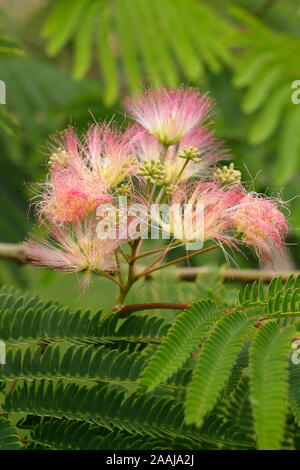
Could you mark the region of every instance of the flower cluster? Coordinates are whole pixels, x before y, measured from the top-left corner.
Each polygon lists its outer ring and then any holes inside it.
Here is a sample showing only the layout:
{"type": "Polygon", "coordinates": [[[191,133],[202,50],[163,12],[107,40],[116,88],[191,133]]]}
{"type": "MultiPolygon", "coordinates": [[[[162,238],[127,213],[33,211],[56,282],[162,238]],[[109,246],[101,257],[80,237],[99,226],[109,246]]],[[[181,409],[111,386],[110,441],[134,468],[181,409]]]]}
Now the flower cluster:
{"type": "MultiPolygon", "coordinates": [[[[156,221],[160,228],[167,229],[177,244],[193,242],[201,230],[203,242],[214,240],[218,243],[236,247],[242,243],[253,248],[256,254],[266,260],[271,260],[273,251],[282,250],[287,232],[287,226],[284,216],[278,209],[283,203],[252,193],[248,193],[242,185],[240,172],[231,165],[217,168],[217,163],[227,158],[226,150],[207,125],[213,106],[212,99],[194,89],[187,88],[173,89],[161,89],[148,91],[125,101],[125,108],[136,122],[123,131],[108,124],[93,124],[80,139],[72,128],[64,131],[55,140],[48,163],[48,178],[42,185],[37,200],[37,219],[49,228],[49,237],[46,241],[34,236],[24,243],[27,255],[33,263],[67,271],[85,271],[104,274],[120,269],[120,252],[124,263],[131,257],[123,246],[135,247],[134,255],[141,239],[128,230],[128,225],[134,223],[136,228],[142,221],[133,208],[137,202],[145,214],[149,214],[151,204],[176,204],[180,206],[198,204],[203,207],[203,218],[200,227],[195,211],[191,210],[185,223],[194,229],[195,236],[189,237],[177,230],[178,218],[164,222],[159,215],[156,221]],[[118,226],[115,234],[122,232],[122,237],[100,237],[97,228],[111,217],[111,208],[116,208],[114,223],[118,226]],[[129,202],[122,212],[117,205],[117,199],[121,196],[129,202]]],[[[143,225],[143,234],[151,230],[151,221],[143,225]]]]}

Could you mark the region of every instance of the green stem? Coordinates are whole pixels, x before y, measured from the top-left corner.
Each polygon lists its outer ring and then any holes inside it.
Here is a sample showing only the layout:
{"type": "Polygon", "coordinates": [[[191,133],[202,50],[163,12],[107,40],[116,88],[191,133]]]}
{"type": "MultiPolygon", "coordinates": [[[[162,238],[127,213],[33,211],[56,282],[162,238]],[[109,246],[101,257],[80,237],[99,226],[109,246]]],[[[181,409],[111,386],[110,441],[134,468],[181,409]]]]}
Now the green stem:
{"type": "Polygon", "coordinates": [[[189,162],[189,161],[190,160],[186,159],[180,171],[175,180],[173,184],[175,185],[178,182],[186,167],[189,162]]]}

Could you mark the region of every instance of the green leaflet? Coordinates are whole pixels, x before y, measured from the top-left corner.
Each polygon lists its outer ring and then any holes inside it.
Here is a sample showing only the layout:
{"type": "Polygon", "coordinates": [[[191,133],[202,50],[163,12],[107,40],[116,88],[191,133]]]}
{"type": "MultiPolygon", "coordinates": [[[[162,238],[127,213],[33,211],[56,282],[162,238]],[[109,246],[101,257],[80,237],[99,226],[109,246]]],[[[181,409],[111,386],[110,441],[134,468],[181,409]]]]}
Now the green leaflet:
{"type": "Polygon", "coordinates": [[[122,0],[114,0],[114,15],[116,32],[119,40],[120,53],[122,62],[126,71],[126,81],[131,94],[142,90],[143,77],[141,73],[141,69],[138,62],[135,45],[135,39],[132,35],[132,29],[128,28],[128,12],[126,7],[126,3],[122,0]]]}
{"type": "Polygon", "coordinates": [[[291,275],[283,287],[281,277],[273,278],[267,291],[265,291],[262,280],[245,286],[239,293],[239,299],[238,303],[241,309],[243,309],[260,312],[260,316],[266,318],[282,318],[284,319],[300,317],[300,276],[291,275]]]}
{"type": "Polygon", "coordinates": [[[244,87],[250,84],[255,78],[255,77],[260,70],[262,66],[266,63],[272,58],[272,54],[268,53],[262,53],[260,54],[256,54],[251,57],[247,57],[244,61],[242,61],[237,65],[237,69],[233,81],[233,85],[238,88],[244,87]]]}
{"type": "Polygon", "coordinates": [[[92,3],[87,9],[77,29],[74,45],[75,50],[74,53],[73,71],[73,75],[75,79],[81,79],[87,72],[91,64],[92,60],[92,47],[94,27],[95,17],[96,12],[97,14],[98,7],[98,3],[92,3]]]}
{"type": "Polygon", "coordinates": [[[98,6],[99,9],[98,14],[98,22],[97,27],[98,31],[97,36],[97,54],[99,65],[104,87],[103,100],[108,105],[114,103],[118,96],[120,86],[119,79],[119,75],[115,53],[111,39],[110,32],[112,17],[112,6],[110,2],[101,2],[98,6]]]}
{"type": "Polygon", "coordinates": [[[117,429],[129,432],[136,435],[177,439],[183,439],[191,442],[194,447],[199,448],[200,444],[241,448],[249,448],[252,444],[243,436],[238,436],[238,429],[230,423],[226,423],[223,419],[212,416],[204,423],[201,429],[197,429],[193,426],[187,426],[184,422],[184,412],[182,404],[172,399],[154,394],[132,393],[126,396],[122,390],[111,386],[98,385],[91,388],[81,387],[73,383],[66,386],[59,382],[55,383],[44,381],[21,384],[5,401],[4,408],[7,412],[20,412],[24,414],[33,414],[39,416],[47,416],[55,418],[82,421],[93,425],[102,426],[112,431],[117,429]]]}
{"type": "Polygon", "coordinates": [[[242,101],[242,111],[248,115],[257,111],[250,124],[249,137],[250,144],[255,145],[263,143],[277,132],[278,136],[277,153],[272,172],[272,178],[274,186],[282,186],[289,182],[297,170],[298,166],[300,146],[299,134],[300,118],[299,106],[291,105],[291,97],[293,90],[290,86],[296,77],[297,52],[300,43],[298,38],[275,31],[255,16],[250,14],[247,10],[235,5],[230,7],[230,11],[233,15],[247,31],[244,35],[237,34],[233,37],[231,44],[239,45],[243,53],[234,60],[236,72],[233,83],[236,87],[248,87],[242,101]]]}
{"type": "MultiPolygon", "coordinates": [[[[255,437],[259,448],[297,448],[297,427],[290,414],[286,424],[288,385],[287,361],[291,353],[292,327],[280,328],[276,322],[268,322],[258,330],[252,343],[255,320],[270,311],[269,315],[296,315],[299,301],[299,278],[290,277],[284,286],[279,278],[273,280],[266,290],[260,281],[240,291],[240,304],[227,315],[210,300],[196,302],[175,318],[171,327],[160,316],[135,314],[121,321],[117,314],[101,324],[101,314],[93,315],[89,312],[73,312],[51,302],[43,303],[36,297],[5,287],[0,290],[0,335],[7,343],[6,364],[0,366],[0,391],[6,395],[2,409],[13,416],[21,414],[25,417],[19,426],[31,430],[30,448],[65,448],[112,449],[151,448],[151,443],[159,448],[218,449],[255,449],[255,437]],[[140,388],[140,383],[156,390],[146,393],[140,388]],[[250,342],[250,392],[248,377],[248,354],[250,342]],[[16,379],[16,387],[9,395],[5,393],[16,379]],[[46,344],[42,349],[35,342],[46,344]],[[181,366],[189,359],[186,368],[181,366]]],[[[290,370],[289,401],[297,420],[299,420],[298,369],[290,370]]]]}
{"type": "Polygon", "coordinates": [[[220,316],[220,312],[217,311],[214,302],[204,300],[190,306],[187,310],[183,311],[170,329],[162,344],[143,372],[140,383],[148,388],[148,390],[152,390],[155,386],[164,381],[173,374],[181,367],[192,351],[196,350],[199,344],[204,338],[215,320],[220,316]]]}
{"type": "Polygon", "coordinates": [[[288,377],[287,366],[288,354],[291,349],[291,341],[294,329],[291,327],[286,327],[281,330],[276,322],[270,322],[259,328],[250,350],[250,379],[251,401],[254,419],[254,426],[256,433],[257,445],[259,449],[276,450],[281,448],[283,436],[285,417],[287,410],[286,404],[288,392],[288,377]]]}
{"type": "Polygon", "coordinates": [[[46,420],[39,425],[34,427],[32,434],[34,441],[42,444],[53,449],[68,450],[132,450],[175,449],[193,449],[192,441],[182,439],[162,438],[147,438],[147,441],[140,435],[134,435],[125,431],[111,431],[99,426],[94,426],[84,422],[70,421],[66,419],[60,420],[46,420]]]}
{"type": "Polygon", "coordinates": [[[6,133],[11,135],[15,135],[19,128],[19,125],[15,117],[3,109],[3,105],[0,105],[0,128],[6,133]]]}
{"type": "Polygon", "coordinates": [[[61,377],[74,380],[98,380],[107,381],[113,383],[119,383],[136,382],[147,358],[147,354],[142,354],[138,352],[131,352],[128,350],[120,351],[116,349],[106,349],[105,347],[83,346],[77,346],[73,345],[67,347],[57,344],[47,346],[44,352],[38,347],[12,349],[8,347],[6,357],[6,364],[1,366],[0,371],[0,380],[30,379],[43,379],[48,378],[53,380],[61,377]]]}
{"type": "Polygon", "coordinates": [[[0,416],[0,450],[19,450],[23,447],[19,436],[16,428],[12,426],[9,420],[4,418],[0,416]]]}
{"type": "Polygon", "coordinates": [[[253,327],[256,318],[249,320],[244,313],[238,311],[230,315],[225,317],[218,321],[202,348],[198,362],[194,370],[191,382],[188,386],[185,408],[186,420],[189,425],[193,423],[200,427],[206,414],[211,411],[217,400],[219,395],[222,390],[235,363],[239,352],[249,332],[253,327]]]}
{"type": "Polygon", "coordinates": [[[224,418],[233,423],[239,428],[240,432],[243,432],[248,439],[253,441],[253,448],[255,448],[255,437],[253,423],[252,413],[250,401],[249,378],[245,375],[243,375],[237,385],[235,389],[229,398],[229,400],[226,398],[216,407],[220,409],[221,414],[224,418]]]}
{"type": "Polygon", "coordinates": [[[149,342],[157,343],[166,332],[169,326],[163,319],[155,316],[144,316],[132,315],[119,326],[118,322],[119,318],[118,313],[109,317],[100,324],[101,312],[92,313],[88,310],[83,312],[79,310],[73,311],[53,302],[41,302],[38,298],[28,294],[22,294],[18,291],[4,286],[0,290],[0,338],[11,343],[20,343],[35,342],[44,340],[48,342],[63,341],[88,344],[109,343],[116,341],[141,342],[145,343],[149,342]]]}
{"type": "Polygon", "coordinates": [[[300,119],[300,109],[299,105],[290,105],[284,115],[282,128],[279,137],[279,153],[274,170],[275,185],[283,185],[287,183],[293,175],[298,167],[300,148],[300,139],[299,135],[300,119]]]}
{"type": "Polygon", "coordinates": [[[290,90],[286,83],[282,84],[284,85],[279,86],[276,90],[272,92],[264,106],[259,112],[255,119],[252,123],[249,133],[249,141],[252,145],[256,145],[261,143],[268,139],[273,133],[276,129],[281,119],[282,115],[282,111],[284,107],[288,102],[290,94],[290,90]]]}
{"type": "Polygon", "coordinates": [[[66,43],[72,35],[81,18],[81,15],[91,0],[63,0],[56,3],[43,28],[42,32],[45,37],[50,39],[49,40],[47,51],[48,51],[49,55],[56,55],[66,43]]]}
{"type": "Polygon", "coordinates": [[[42,29],[42,34],[47,40],[47,50],[50,56],[58,54],[65,45],[72,41],[75,45],[74,49],[73,75],[77,78],[82,78],[88,71],[93,60],[93,51],[94,41],[97,45],[99,67],[104,87],[103,99],[109,106],[118,98],[124,81],[131,92],[139,91],[149,80],[149,85],[156,86],[161,83],[173,86],[181,83],[183,74],[189,81],[197,79],[204,73],[204,63],[215,73],[220,72],[223,61],[230,62],[231,54],[227,46],[223,44],[223,36],[232,32],[232,28],[229,22],[222,18],[203,2],[192,0],[164,0],[164,7],[156,0],[149,2],[138,0],[74,0],[56,0],[42,29]],[[201,24],[201,34],[199,34],[199,24],[201,24]]]}
{"type": "Polygon", "coordinates": [[[270,94],[281,78],[284,67],[282,64],[272,64],[267,63],[260,72],[253,82],[251,86],[248,90],[242,102],[242,109],[245,114],[250,114],[254,112],[260,108],[264,103],[267,99],[270,94]]]}
{"type": "MultiPolygon", "coordinates": [[[[289,369],[289,402],[292,408],[297,424],[300,425],[300,369],[299,364],[292,364],[291,362],[289,369]]],[[[294,351],[295,350],[291,350],[291,356],[294,351]]],[[[296,359],[300,358],[297,354],[296,359]]]]}

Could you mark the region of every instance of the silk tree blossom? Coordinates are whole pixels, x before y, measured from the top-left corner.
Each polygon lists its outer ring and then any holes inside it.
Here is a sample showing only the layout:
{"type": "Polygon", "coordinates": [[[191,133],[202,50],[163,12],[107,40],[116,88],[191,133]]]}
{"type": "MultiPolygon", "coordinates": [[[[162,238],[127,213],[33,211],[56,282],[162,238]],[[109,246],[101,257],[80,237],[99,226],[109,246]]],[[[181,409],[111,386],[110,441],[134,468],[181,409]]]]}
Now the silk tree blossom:
{"type": "Polygon", "coordinates": [[[118,128],[112,127],[105,123],[101,124],[93,124],[83,136],[81,140],[71,128],[61,134],[55,139],[59,147],[52,147],[53,152],[50,158],[50,167],[55,171],[63,168],[72,170],[73,173],[77,173],[82,180],[85,179],[86,183],[97,182],[110,188],[113,188],[130,176],[136,173],[137,166],[131,152],[132,144],[132,140],[136,137],[130,132],[122,133],[118,128]]]}
{"type": "Polygon", "coordinates": [[[70,272],[74,272],[87,271],[93,273],[100,273],[104,271],[112,271],[117,270],[114,257],[114,253],[121,241],[117,240],[102,240],[97,237],[96,228],[96,218],[90,217],[83,222],[79,222],[75,224],[65,224],[64,226],[51,224],[49,241],[36,236],[23,243],[25,253],[32,263],[37,265],[50,267],[59,270],[70,272]]]}
{"type": "Polygon", "coordinates": [[[161,142],[138,125],[134,125],[129,128],[129,132],[132,138],[133,146],[132,151],[140,162],[147,162],[155,160],[159,160],[163,162],[166,176],[164,182],[168,184],[181,183],[186,181],[193,177],[202,176],[208,173],[210,168],[215,166],[218,161],[226,159],[226,149],[222,146],[223,142],[217,140],[213,131],[208,130],[207,126],[200,126],[195,128],[184,137],[179,144],[169,146],[166,150],[161,142]],[[199,161],[190,161],[181,173],[184,161],[177,155],[187,147],[193,147],[199,151],[199,161]]]}
{"type": "Polygon", "coordinates": [[[170,89],[166,88],[156,89],[158,90],[149,89],[144,93],[125,100],[125,108],[137,122],[138,122],[161,142],[166,145],[176,144],[181,140],[195,127],[205,120],[208,116],[212,107],[212,102],[208,97],[191,88],[170,89]]]}
{"type": "Polygon", "coordinates": [[[74,170],[69,168],[55,168],[51,173],[49,181],[43,185],[44,189],[41,200],[38,205],[38,211],[39,217],[45,217],[55,223],[78,222],[91,213],[102,203],[111,201],[111,196],[107,188],[104,183],[94,178],[91,174],[87,175],[84,172],[80,174],[74,170]]]}
{"type": "Polygon", "coordinates": [[[129,133],[122,134],[119,130],[110,128],[107,124],[101,125],[92,125],[81,141],[76,135],[74,129],[69,129],[61,134],[57,139],[58,147],[54,148],[49,161],[49,179],[42,187],[44,188],[38,208],[38,214],[56,222],[70,222],[80,220],[95,210],[99,204],[111,201],[110,190],[136,172],[138,168],[131,154],[132,142],[133,136],[129,133]]]}
{"type": "Polygon", "coordinates": [[[114,188],[123,181],[137,172],[138,168],[136,161],[131,152],[133,135],[129,132],[121,133],[117,128],[112,128],[106,124],[96,125],[91,126],[84,139],[83,146],[86,166],[90,169],[93,175],[99,175],[109,188],[114,188]]]}
{"type": "Polygon", "coordinates": [[[217,182],[198,182],[195,186],[191,194],[188,199],[189,204],[201,203],[203,205],[204,215],[204,239],[205,241],[213,239],[228,242],[233,238],[229,234],[232,223],[230,211],[229,209],[235,206],[238,202],[244,198],[244,189],[239,185],[226,188],[222,188],[217,182]]]}
{"type": "Polygon", "coordinates": [[[154,160],[163,160],[164,158],[165,150],[163,144],[159,140],[144,129],[141,125],[137,124],[133,124],[128,128],[127,133],[130,137],[131,141],[131,150],[132,154],[136,157],[138,162],[142,162],[154,160]]]}
{"type": "Polygon", "coordinates": [[[196,241],[200,241],[201,233],[203,236],[203,242],[213,239],[229,243],[233,240],[230,231],[232,224],[232,217],[230,209],[235,206],[238,202],[244,198],[244,192],[241,186],[233,186],[226,189],[222,188],[217,182],[210,183],[205,181],[201,181],[190,187],[184,184],[178,187],[171,199],[171,207],[181,206],[179,207],[189,206],[192,210],[180,212],[176,211],[175,215],[171,214],[171,218],[167,223],[161,219],[160,226],[167,232],[173,234],[175,238],[179,238],[184,243],[196,241]],[[199,220],[204,225],[199,227],[199,220]],[[199,219],[199,209],[202,213],[199,219]]]}
{"type": "MultiPolygon", "coordinates": [[[[137,122],[124,132],[107,124],[93,124],[80,139],[72,127],[56,137],[49,163],[49,178],[41,185],[42,193],[37,205],[39,219],[49,228],[49,240],[33,237],[24,244],[26,255],[33,263],[66,271],[84,271],[104,274],[120,286],[120,303],[136,278],[133,267],[136,260],[157,251],[153,250],[143,253],[141,247],[143,238],[174,238],[174,245],[185,244],[188,250],[192,249],[188,245],[196,242],[217,241],[210,249],[222,244],[238,248],[243,243],[252,247],[262,259],[270,260],[274,250],[282,250],[287,232],[287,226],[284,216],[278,209],[282,202],[261,197],[254,193],[247,193],[240,182],[241,174],[231,166],[218,170],[216,164],[227,157],[226,150],[204,123],[211,110],[212,104],[208,97],[195,90],[182,88],[177,90],[161,88],[127,100],[125,106],[137,122]],[[117,279],[104,272],[118,270],[122,262],[128,265],[127,281],[122,270],[117,279]],[[124,209],[117,198],[124,197],[128,203],[124,209]],[[165,204],[170,214],[162,213],[165,204]],[[125,251],[119,244],[126,244],[125,251]]],[[[148,266],[149,273],[162,258],[159,254],[148,266]]]]}
{"type": "Polygon", "coordinates": [[[239,203],[234,209],[232,215],[233,225],[237,232],[245,243],[252,247],[257,255],[263,260],[268,261],[272,261],[272,253],[276,251],[282,252],[284,247],[284,241],[288,232],[288,228],[286,220],[284,216],[277,208],[283,205],[282,201],[274,199],[274,200],[264,198],[254,193],[248,193],[239,203]]]}

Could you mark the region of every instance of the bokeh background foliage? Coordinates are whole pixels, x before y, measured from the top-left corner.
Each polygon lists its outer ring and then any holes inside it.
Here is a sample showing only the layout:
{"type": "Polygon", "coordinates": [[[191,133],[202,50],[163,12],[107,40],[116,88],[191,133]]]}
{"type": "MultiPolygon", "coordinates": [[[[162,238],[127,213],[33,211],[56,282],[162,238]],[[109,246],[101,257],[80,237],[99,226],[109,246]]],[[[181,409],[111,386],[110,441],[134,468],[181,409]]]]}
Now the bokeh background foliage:
{"type": "MultiPolygon", "coordinates": [[[[115,118],[123,125],[127,117],[120,111],[121,101],[126,95],[140,91],[146,86],[176,86],[187,84],[209,92],[216,101],[215,123],[219,137],[227,141],[236,165],[240,166],[245,180],[250,188],[272,195],[280,194],[286,200],[292,199],[290,219],[291,226],[289,254],[283,266],[297,268],[300,262],[296,244],[299,239],[300,212],[299,191],[300,133],[300,106],[291,103],[292,82],[300,78],[299,66],[300,34],[300,6],[297,0],[244,0],[238,1],[214,0],[210,1],[188,0],[30,0],[25,3],[19,0],[3,0],[0,4],[0,79],[5,81],[7,90],[6,105],[0,105],[0,205],[0,241],[15,242],[22,239],[33,223],[25,210],[31,193],[29,184],[43,177],[45,159],[48,151],[46,142],[50,134],[72,123],[80,132],[90,121],[115,118]]],[[[73,278],[43,270],[16,266],[12,263],[1,261],[0,280],[35,290],[47,298],[54,296],[72,305],[78,302],[74,297],[73,278]]],[[[107,288],[106,281],[97,280],[88,296],[82,294],[81,302],[93,307],[98,305],[100,288],[107,288]]],[[[212,264],[225,262],[220,254],[211,254],[200,260],[212,264]]],[[[249,254],[249,258],[237,257],[240,266],[256,267],[256,262],[249,254]]]]}

